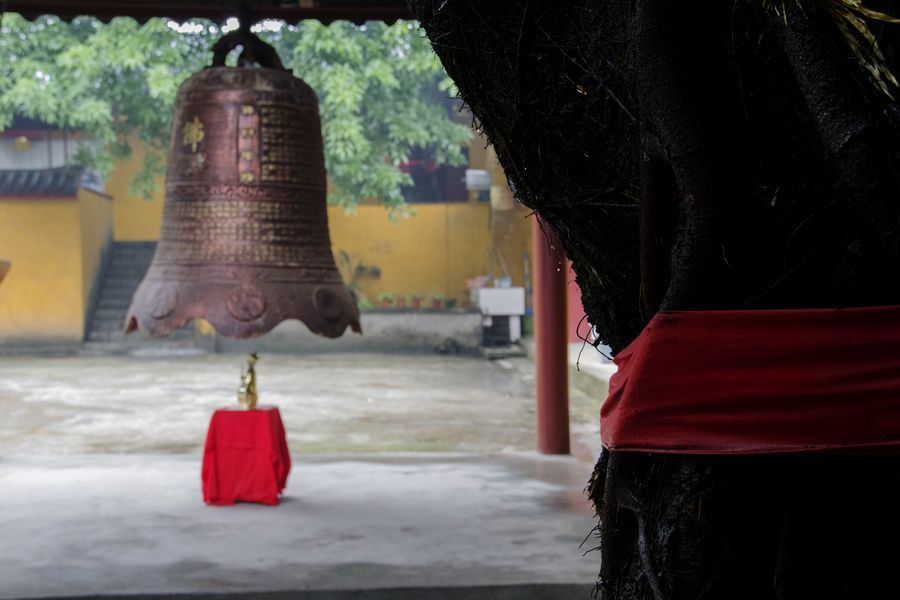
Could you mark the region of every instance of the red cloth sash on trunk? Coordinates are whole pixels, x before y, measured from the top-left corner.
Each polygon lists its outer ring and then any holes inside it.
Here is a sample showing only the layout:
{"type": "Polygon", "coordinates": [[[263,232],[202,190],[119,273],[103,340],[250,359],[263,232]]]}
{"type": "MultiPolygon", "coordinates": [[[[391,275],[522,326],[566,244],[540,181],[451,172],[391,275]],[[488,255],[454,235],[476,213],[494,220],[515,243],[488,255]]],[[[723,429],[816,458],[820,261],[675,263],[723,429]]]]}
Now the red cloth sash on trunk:
{"type": "Polygon", "coordinates": [[[601,409],[601,438],[610,450],[692,454],[749,454],[841,450],[862,450],[889,453],[900,452],[900,306],[870,308],[660,312],[654,316],[643,332],[614,358],[619,370],[611,379],[609,395],[601,409]]]}

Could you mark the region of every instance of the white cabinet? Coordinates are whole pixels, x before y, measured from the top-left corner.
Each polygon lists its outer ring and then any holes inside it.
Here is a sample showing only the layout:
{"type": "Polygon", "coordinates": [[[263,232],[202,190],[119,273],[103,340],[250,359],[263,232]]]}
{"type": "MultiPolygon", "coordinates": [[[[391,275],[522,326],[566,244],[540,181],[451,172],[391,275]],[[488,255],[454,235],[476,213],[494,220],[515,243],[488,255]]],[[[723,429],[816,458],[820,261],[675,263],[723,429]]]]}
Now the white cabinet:
{"type": "Polygon", "coordinates": [[[517,342],[521,337],[521,318],[525,313],[525,290],[519,286],[509,288],[481,288],[477,290],[477,297],[476,304],[482,314],[483,334],[483,345],[488,346],[504,345],[517,342]]]}
{"type": "Polygon", "coordinates": [[[481,313],[485,315],[512,315],[521,316],[525,314],[525,289],[520,287],[500,288],[493,288],[485,287],[477,290],[477,305],[481,313]]]}

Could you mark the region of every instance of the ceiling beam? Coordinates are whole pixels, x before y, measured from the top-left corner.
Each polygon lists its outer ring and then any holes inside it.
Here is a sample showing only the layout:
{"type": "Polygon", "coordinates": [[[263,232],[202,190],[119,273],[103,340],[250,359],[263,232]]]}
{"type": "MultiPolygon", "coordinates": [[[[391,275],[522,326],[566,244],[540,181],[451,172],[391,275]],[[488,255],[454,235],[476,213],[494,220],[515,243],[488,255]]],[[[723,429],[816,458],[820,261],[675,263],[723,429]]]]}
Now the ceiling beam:
{"type": "Polygon", "coordinates": [[[255,20],[270,19],[279,19],[294,23],[304,20],[318,20],[326,24],[338,20],[347,20],[358,24],[373,20],[391,23],[399,19],[413,19],[412,15],[404,0],[378,0],[373,2],[340,0],[320,0],[316,2],[292,2],[269,0],[249,0],[245,2],[234,0],[158,0],[154,1],[98,0],[86,0],[82,2],[74,2],[70,0],[7,0],[0,5],[6,11],[19,13],[30,20],[44,14],[55,15],[65,20],[84,15],[90,15],[105,21],[115,17],[131,17],[143,22],[152,17],[164,17],[180,21],[196,18],[204,18],[219,22],[237,15],[239,4],[246,4],[255,20]]]}

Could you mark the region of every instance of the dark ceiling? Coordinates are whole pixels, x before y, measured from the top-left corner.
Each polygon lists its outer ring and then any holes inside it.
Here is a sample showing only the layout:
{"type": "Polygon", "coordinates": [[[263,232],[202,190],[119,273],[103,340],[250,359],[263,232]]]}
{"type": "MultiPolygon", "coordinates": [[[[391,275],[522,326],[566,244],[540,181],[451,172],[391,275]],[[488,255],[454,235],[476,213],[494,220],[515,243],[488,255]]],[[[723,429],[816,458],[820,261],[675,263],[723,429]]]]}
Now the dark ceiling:
{"type": "Polygon", "coordinates": [[[337,20],[348,20],[357,23],[373,20],[389,22],[413,18],[404,0],[313,0],[159,0],[153,1],[131,0],[87,0],[83,1],[61,0],[0,0],[0,6],[3,10],[19,13],[29,19],[46,14],[55,15],[67,20],[80,15],[91,15],[106,21],[114,17],[125,16],[144,21],[155,16],[181,20],[196,18],[205,18],[220,22],[239,13],[242,4],[248,9],[253,20],[270,19],[281,19],[293,23],[307,19],[312,19],[327,23],[337,20]]]}

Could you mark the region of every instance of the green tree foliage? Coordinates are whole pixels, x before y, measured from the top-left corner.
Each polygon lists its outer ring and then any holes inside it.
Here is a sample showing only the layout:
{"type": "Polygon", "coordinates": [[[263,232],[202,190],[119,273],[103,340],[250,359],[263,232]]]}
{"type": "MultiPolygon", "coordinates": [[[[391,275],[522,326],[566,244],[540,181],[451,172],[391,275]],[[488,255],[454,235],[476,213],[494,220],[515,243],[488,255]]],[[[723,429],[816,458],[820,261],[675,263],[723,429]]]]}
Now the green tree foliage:
{"type": "MultiPolygon", "coordinates": [[[[30,22],[14,14],[5,14],[0,29],[0,130],[10,125],[14,113],[38,119],[58,127],[82,131],[100,142],[91,149],[83,146],[75,161],[108,171],[113,160],[130,155],[129,136],[134,132],[152,149],[131,184],[132,193],[150,197],[155,177],[163,171],[176,91],[183,80],[211,62],[210,45],[223,33],[216,24],[198,21],[185,26],[155,18],[141,26],[131,19],[115,19],[106,25],[93,18],[79,18],[68,24],[52,16],[30,22]]],[[[413,182],[398,167],[415,147],[431,149],[439,163],[457,165],[465,163],[462,146],[470,137],[469,128],[453,120],[437,90],[445,96],[454,92],[434,53],[414,23],[356,25],[341,22],[326,26],[313,22],[292,26],[270,23],[260,35],[276,47],[286,65],[318,91],[321,105],[327,166],[331,182],[329,202],[352,208],[361,198],[376,198],[393,209],[403,207],[402,187],[413,182]]]]}

